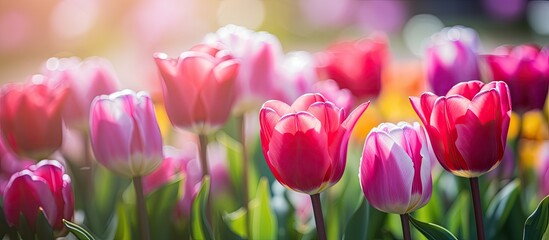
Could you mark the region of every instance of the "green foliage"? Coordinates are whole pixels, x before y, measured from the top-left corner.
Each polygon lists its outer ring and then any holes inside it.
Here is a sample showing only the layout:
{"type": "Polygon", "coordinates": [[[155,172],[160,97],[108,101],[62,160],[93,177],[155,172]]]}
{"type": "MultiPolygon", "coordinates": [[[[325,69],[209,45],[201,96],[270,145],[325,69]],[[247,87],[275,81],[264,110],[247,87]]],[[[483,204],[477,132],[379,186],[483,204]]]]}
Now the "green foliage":
{"type": "Polygon", "coordinates": [[[347,225],[343,239],[367,239],[367,233],[369,222],[369,209],[370,207],[366,200],[362,198],[361,205],[360,203],[359,207],[351,217],[347,224],[347,225]]]}
{"type": "Polygon", "coordinates": [[[412,224],[417,229],[428,239],[431,240],[452,240],[457,239],[451,232],[444,228],[438,225],[431,223],[422,222],[416,219],[409,215],[409,219],[412,224]]]}
{"type": "Polygon", "coordinates": [[[146,201],[149,219],[151,234],[156,239],[172,239],[170,224],[166,224],[166,220],[171,221],[174,217],[174,210],[178,201],[179,190],[181,185],[182,180],[180,178],[161,187],[147,196],[146,201]]]}
{"type": "Polygon", "coordinates": [[[63,220],[63,222],[68,229],[77,239],[82,240],[95,240],[94,236],[83,227],[69,221],[65,220],[63,220]]]}
{"type": "Polygon", "coordinates": [[[523,239],[532,240],[543,239],[547,239],[547,229],[549,225],[549,196],[546,196],[540,203],[536,209],[527,219],[524,225],[524,235],[523,239]]]}
{"type": "Polygon", "coordinates": [[[210,224],[208,223],[207,212],[208,200],[210,188],[210,179],[208,175],[203,178],[202,184],[200,190],[192,204],[191,221],[191,234],[193,239],[201,239],[208,240],[213,239],[210,224]]]}
{"type": "Polygon", "coordinates": [[[273,211],[271,206],[270,199],[270,192],[267,179],[266,178],[262,178],[257,189],[256,198],[250,202],[250,213],[251,219],[250,223],[251,231],[251,239],[276,239],[277,235],[278,225],[276,216],[273,211]]]}
{"type": "Polygon", "coordinates": [[[518,179],[516,179],[508,184],[502,189],[497,193],[490,203],[487,209],[485,222],[486,224],[486,234],[488,239],[494,239],[496,233],[500,231],[503,227],[509,216],[513,207],[519,198],[520,192],[520,183],[518,179]]]}

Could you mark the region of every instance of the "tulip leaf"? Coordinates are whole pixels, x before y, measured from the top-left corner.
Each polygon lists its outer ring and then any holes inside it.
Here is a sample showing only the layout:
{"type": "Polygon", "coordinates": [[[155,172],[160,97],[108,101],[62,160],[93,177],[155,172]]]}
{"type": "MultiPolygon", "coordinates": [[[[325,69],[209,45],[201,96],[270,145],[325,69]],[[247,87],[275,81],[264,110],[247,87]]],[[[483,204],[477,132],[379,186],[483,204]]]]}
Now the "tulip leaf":
{"type": "Polygon", "coordinates": [[[1,238],[10,232],[10,228],[5,218],[3,207],[3,202],[4,201],[0,200],[0,238],[1,238]]]}
{"type": "Polygon", "coordinates": [[[51,225],[49,224],[44,212],[41,208],[37,217],[36,224],[36,234],[38,238],[38,239],[53,240],[54,238],[53,230],[51,225]]]}
{"type": "Polygon", "coordinates": [[[228,227],[232,232],[238,235],[243,238],[246,238],[246,228],[247,230],[246,222],[247,224],[246,217],[246,210],[243,208],[241,208],[236,211],[231,213],[228,213],[223,216],[223,221],[228,227]]]}
{"type": "Polygon", "coordinates": [[[546,233],[549,223],[549,196],[546,196],[539,204],[535,211],[528,217],[524,225],[524,232],[523,239],[545,239],[543,235],[547,235],[546,233]]]}
{"type": "Polygon", "coordinates": [[[370,207],[366,200],[362,198],[362,201],[359,207],[351,217],[347,224],[347,225],[343,239],[367,239],[367,227],[365,227],[369,225],[369,209],[370,207]]]}
{"type": "Polygon", "coordinates": [[[148,213],[152,236],[159,239],[171,239],[170,232],[170,224],[166,224],[164,220],[172,218],[173,210],[177,204],[179,191],[181,184],[182,179],[177,179],[159,188],[147,196],[146,200],[148,213]]]}
{"type": "Polygon", "coordinates": [[[68,229],[77,239],[82,240],[93,240],[95,239],[94,236],[83,227],[71,222],[64,219],[63,218],[63,222],[68,229]]]}
{"type": "Polygon", "coordinates": [[[486,221],[487,225],[486,229],[488,239],[493,239],[497,232],[501,230],[518,198],[520,194],[520,183],[518,179],[509,183],[496,194],[490,203],[488,207],[486,215],[487,217],[486,221]]]}
{"type": "Polygon", "coordinates": [[[205,176],[202,181],[202,184],[199,191],[192,204],[191,219],[191,234],[193,239],[201,239],[208,240],[212,239],[211,229],[208,222],[207,215],[207,210],[208,200],[210,188],[210,180],[209,176],[205,176]]]}
{"type": "Polygon", "coordinates": [[[22,212],[20,212],[19,219],[19,224],[17,227],[17,231],[22,239],[25,240],[34,240],[33,232],[30,227],[26,218],[22,212]]]}
{"type": "Polygon", "coordinates": [[[251,227],[251,239],[276,239],[277,235],[278,226],[276,217],[272,208],[270,204],[270,191],[268,185],[268,181],[266,178],[262,178],[257,189],[256,198],[251,201],[250,205],[251,227]]]}
{"type": "Polygon", "coordinates": [[[225,133],[221,133],[216,136],[218,142],[225,147],[226,151],[229,169],[230,178],[233,185],[238,187],[242,186],[242,168],[243,170],[242,163],[243,163],[242,156],[242,147],[240,143],[225,133]]]}
{"type": "Polygon", "coordinates": [[[115,216],[117,217],[116,222],[117,227],[114,239],[123,240],[131,240],[132,238],[131,220],[128,211],[124,205],[125,204],[120,204],[117,208],[117,213],[115,216]]]}
{"type": "Polygon", "coordinates": [[[420,221],[410,216],[409,219],[412,224],[417,229],[428,239],[431,240],[455,239],[457,239],[453,234],[446,229],[438,225],[432,223],[428,223],[420,221]]]}

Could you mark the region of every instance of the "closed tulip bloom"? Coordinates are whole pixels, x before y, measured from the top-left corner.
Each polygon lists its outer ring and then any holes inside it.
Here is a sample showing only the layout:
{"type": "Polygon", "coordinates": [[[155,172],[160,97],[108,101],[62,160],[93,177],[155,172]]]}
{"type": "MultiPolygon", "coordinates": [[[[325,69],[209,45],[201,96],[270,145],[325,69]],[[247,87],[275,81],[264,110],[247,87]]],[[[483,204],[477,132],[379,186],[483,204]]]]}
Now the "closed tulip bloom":
{"type": "Polygon", "coordinates": [[[493,54],[486,56],[486,61],[491,71],[493,80],[504,81],[508,84],[511,96],[511,101],[515,110],[521,113],[535,109],[542,110],[549,90],[549,49],[541,49],[535,45],[520,45],[515,47],[509,46],[502,46],[497,48],[493,54]]]}
{"type": "Polygon", "coordinates": [[[267,101],[262,107],[259,114],[261,143],[264,156],[271,171],[277,180],[286,187],[293,190],[311,195],[319,193],[338,182],[342,175],[345,167],[348,142],[351,133],[358,119],[370,104],[364,103],[358,107],[346,118],[343,110],[327,100],[320,94],[305,94],[300,97],[291,105],[275,100],[267,101]]]}
{"type": "Polygon", "coordinates": [[[44,74],[48,76],[64,83],[68,86],[68,93],[67,100],[64,106],[63,115],[63,119],[68,126],[87,131],[88,129],[89,111],[92,100],[97,96],[105,94],[109,94],[118,90],[118,82],[113,72],[112,67],[107,59],[97,58],[91,58],[83,60],[74,57],[72,58],[51,58],[46,61],[44,68],[44,74]]]}
{"type": "Polygon", "coordinates": [[[146,176],[157,168],[160,164],[163,158],[162,149],[162,140],[159,127],[155,116],[154,107],[150,98],[146,93],[142,92],[136,93],[130,90],[125,90],[109,95],[103,95],[96,97],[92,103],[90,117],[90,133],[91,143],[96,159],[103,165],[110,170],[123,176],[130,177],[146,176]]]}
{"type": "Polygon", "coordinates": [[[352,93],[347,89],[340,89],[338,83],[330,79],[327,80],[316,82],[313,86],[314,91],[320,93],[337,106],[341,108],[345,109],[346,112],[351,110],[354,103],[354,99],[352,93]]]}
{"type": "Polygon", "coordinates": [[[508,87],[504,82],[497,81],[486,84],[479,81],[470,81],[458,84],[451,89],[446,96],[438,96],[429,92],[422,94],[420,98],[414,97],[409,98],[413,107],[423,123],[431,140],[433,150],[441,165],[448,171],[455,175],[470,178],[477,177],[495,168],[503,158],[506,145],[506,139],[510,121],[511,105],[508,87]]]}
{"type": "Polygon", "coordinates": [[[383,69],[389,57],[389,53],[387,41],[385,36],[377,35],[372,37],[350,42],[339,42],[329,46],[327,50],[318,55],[318,66],[322,71],[326,73],[327,77],[337,82],[341,88],[349,89],[356,98],[366,98],[377,97],[381,90],[381,77],[383,69]]]}
{"type": "Polygon", "coordinates": [[[360,163],[359,177],[362,190],[369,203],[378,210],[389,213],[404,214],[412,212],[424,206],[430,199],[432,190],[431,169],[431,164],[427,138],[422,127],[416,121],[412,124],[401,122],[397,125],[390,123],[383,123],[371,130],[366,139],[360,163]]]}
{"type": "Polygon", "coordinates": [[[155,54],[155,60],[161,76],[164,100],[168,116],[173,125],[182,128],[190,129],[198,133],[208,133],[222,126],[227,120],[230,115],[235,98],[235,81],[240,64],[231,56],[227,50],[223,50],[219,45],[208,45],[200,44],[183,53],[178,58],[173,59],[162,53],[155,54]]]}
{"type": "Polygon", "coordinates": [[[24,216],[28,224],[32,231],[36,231],[36,222],[40,208],[43,212],[48,222],[52,227],[54,231],[62,231],[64,228],[63,219],[71,220],[74,213],[74,198],[71,187],[71,179],[65,172],[63,166],[58,161],[50,160],[44,160],[35,165],[29,166],[29,168],[13,174],[7,186],[3,196],[3,208],[7,223],[11,226],[20,227],[20,213],[24,216]]]}
{"type": "Polygon", "coordinates": [[[479,42],[476,32],[472,29],[460,26],[446,28],[432,37],[432,43],[427,49],[426,61],[427,73],[427,80],[433,92],[438,95],[444,95],[456,84],[462,82],[480,79],[479,63],[477,54],[479,42]]]}
{"type": "Polygon", "coordinates": [[[267,32],[256,32],[240,26],[229,24],[206,36],[204,41],[208,43],[222,43],[240,63],[240,69],[237,74],[235,86],[236,97],[235,104],[233,111],[236,114],[241,114],[248,111],[257,109],[264,102],[270,99],[282,99],[285,93],[288,89],[278,81],[277,72],[277,64],[281,61],[283,54],[281,45],[277,37],[267,32]]]}
{"type": "Polygon", "coordinates": [[[540,198],[544,198],[544,197],[549,195],[549,141],[545,141],[542,145],[540,149],[541,149],[538,153],[538,160],[536,168],[537,173],[538,185],[538,195],[540,198]]]}
{"type": "Polygon", "coordinates": [[[0,128],[6,144],[10,147],[13,152],[20,156],[37,160],[47,158],[54,152],[61,147],[62,141],[62,110],[66,97],[67,89],[62,85],[54,86],[46,82],[43,76],[33,76],[32,82],[7,84],[1,89],[0,98],[0,128]]]}

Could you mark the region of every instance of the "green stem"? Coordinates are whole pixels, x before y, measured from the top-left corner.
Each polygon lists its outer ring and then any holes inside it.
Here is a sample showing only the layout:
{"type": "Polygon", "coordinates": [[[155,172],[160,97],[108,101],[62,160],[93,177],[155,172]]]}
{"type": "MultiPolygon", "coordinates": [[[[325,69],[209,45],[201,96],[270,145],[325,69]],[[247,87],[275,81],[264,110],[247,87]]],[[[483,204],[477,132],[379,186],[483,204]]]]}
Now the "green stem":
{"type": "Polygon", "coordinates": [[[410,224],[409,221],[409,216],[406,212],[406,214],[402,214],[400,215],[403,232],[403,234],[404,240],[411,240],[410,224]]]}
{"type": "Polygon", "coordinates": [[[150,239],[150,235],[148,219],[147,211],[145,203],[145,199],[143,190],[142,177],[140,176],[135,176],[133,179],[134,188],[135,188],[137,207],[138,219],[141,238],[143,240],[148,240],[150,239]]]}
{"type": "Polygon", "coordinates": [[[200,149],[200,162],[202,171],[202,175],[203,177],[207,175],[209,175],[209,168],[207,160],[207,148],[208,140],[206,134],[202,134],[202,133],[198,135],[199,139],[200,149]]]}
{"type": "Polygon", "coordinates": [[[479,240],[484,240],[485,238],[483,219],[482,212],[482,208],[480,198],[480,194],[478,181],[478,177],[474,177],[469,179],[470,181],[472,197],[474,209],[475,220],[476,224],[477,238],[479,240]]]}
{"type": "Polygon", "coordinates": [[[243,114],[236,119],[239,123],[239,136],[242,147],[243,171],[243,179],[242,177],[243,185],[243,194],[243,205],[246,211],[246,216],[247,236],[251,236],[250,226],[251,218],[249,210],[249,167],[250,161],[248,156],[248,152],[246,143],[245,124],[245,114],[243,114]]]}
{"type": "Polygon", "coordinates": [[[84,165],[81,169],[84,180],[85,189],[84,190],[84,203],[86,207],[90,207],[91,201],[94,194],[93,168],[93,163],[90,148],[90,137],[87,131],[82,133],[84,148],[84,165]]]}
{"type": "Polygon", "coordinates": [[[318,238],[320,240],[325,240],[327,239],[326,235],[326,231],[324,223],[320,198],[320,194],[318,193],[316,194],[310,195],[312,203],[315,220],[317,230],[318,238]]]}

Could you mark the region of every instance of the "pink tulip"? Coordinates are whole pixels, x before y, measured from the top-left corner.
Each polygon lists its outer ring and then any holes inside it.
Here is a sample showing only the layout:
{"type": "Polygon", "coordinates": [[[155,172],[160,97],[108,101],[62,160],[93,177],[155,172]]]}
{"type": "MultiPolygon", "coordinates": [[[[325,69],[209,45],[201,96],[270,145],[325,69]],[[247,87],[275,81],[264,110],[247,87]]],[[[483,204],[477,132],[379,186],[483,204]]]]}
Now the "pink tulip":
{"type": "Polygon", "coordinates": [[[330,101],[340,108],[345,109],[346,112],[351,110],[354,103],[354,99],[352,93],[347,89],[340,89],[337,83],[330,79],[328,80],[320,81],[314,84],[313,87],[314,91],[321,93],[324,96],[330,101]]]}
{"type": "Polygon", "coordinates": [[[163,158],[162,149],[162,138],[155,114],[154,107],[150,98],[146,93],[142,92],[136,93],[130,90],[124,90],[110,95],[102,95],[95,98],[91,105],[90,130],[91,145],[97,160],[108,169],[118,174],[128,177],[146,176],[156,169],[160,164],[163,158]]]}
{"type": "Polygon", "coordinates": [[[470,178],[477,177],[495,168],[503,158],[506,145],[507,134],[509,126],[511,110],[511,105],[508,87],[504,82],[497,81],[486,84],[479,81],[470,81],[458,84],[451,89],[446,96],[438,96],[429,92],[422,94],[420,98],[414,97],[409,98],[413,107],[423,123],[430,138],[435,155],[442,166],[455,175],[470,178]]]}
{"type": "Polygon", "coordinates": [[[342,175],[345,167],[348,142],[351,133],[358,119],[368,106],[369,102],[359,106],[345,119],[345,114],[343,110],[325,99],[322,95],[318,94],[305,94],[300,97],[290,106],[283,102],[275,100],[267,101],[261,109],[259,114],[261,143],[264,156],[271,171],[277,180],[286,187],[293,190],[311,195],[319,193],[338,182],[342,175]]]}
{"type": "Polygon", "coordinates": [[[227,120],[230,115],[235,98],[235,81],[239,67],[238,61],[231,56],[228,51],[224,50],[219,46],[199,44],[193,47],[190,51],[184,52],[176,59],[169,58],[166,54],[160,53],[155,54],[155,60],[162,78],[164,100],[168,117],[174,126],[191,129],[199,133],[208,133],[222,126],[227,120]]]}
{"type": "Polygon", "coordinates": [[[356,98],[366,98],[377,97],[381,90],[381,77],[382,71],[389,57],[389,51],[387,41],[385,35],[375,35],[371,37],[352,42],[339,42],[332,45],[323,53],[318,55],[318,67],[326,73],[329,78],[337,82],[341,88],[349,89],[356,98]]]}
{"type": "Polygon", "coordinates": [[[162,186],[181,177],[184,173],[185,167],[190,160],[196,158],[196,151],[183,151],[170,146],[164,146],[163,150],[164,154],[164,158],[161,164],[155,171],[148,175],[143,178],[143,182],[144,194],[147,195],[156,190],[162,186]]]}
{"type": "Polygon", "coordinates": [[[61,231],[65,228],[62,219],[72,220],[74,212],[74,198],[71,187],[71,180],[69,176],[65,174],[63,166],[58,161],[50,160],[44,160],[35,165],[30,166],[29,168],[13,174],[7,186],[3,196],[3,207],[6,220],[10,226],[15,226],[19,228],[19,222],[20,214],[22,213],[32,231],[36,231],[36,222],[40,208],[43,211],[48,222],[54,230],[61,231]]]}
{"type": "Polygon", "coordinates": [[[0,95],[0,128],[6,144],[18,155],[36,160],[40,160],[48,157],[60,147],[62,143],[62,110],[66,97],[67,89],[63,85],[53,86],[41,76],[34,76],[31,82],[20,84],[18,83],[8,84],[2,87],[0,95]]]}
{"type": "Polygon", "coordinates": [[[282,49],[279,40],[273,35],[266,32],[255,32],[251,30],[240,26],[232,25],[227,25],[217,30],[216,34],[210,34],[206,36],[205,42],[212,43],[222,43],[233,55],[240,63],[240,69],[236,81],[236,103],[233,112],[238,114],[258,108],[260,104],[269,99],[281,99],[284,91],[284,85],[280,84],[277,78],[277,64],[282,59],[283,55],[282,49]]]}
{"type": "Polygon", "coordinates": [[[316,68],[314,58],[310,53],[302,51],[292,52],[285,55],[283,59],[280,63],[277,69],[278,77],[279,81],[283,83],[287,87],[284,87],[285,90],[283,99],[290,102],[295,100],[300,96],[306,93],[315,92],[312,86],[314,83],[318,82],[319,78],[316,68]]]}
{"type": "Polygon", "coordinates": [[[493,80],[505,81],[508,85],[510,90],[512,104],[515,110],[522,113],[526,111],[537,109],[542,111],[549,91],[549,48],[543,49],[535,45],[520,45],[515,47],[509,46],[502,46],[497,48],[492,55],[485,56],[491,71],[493,80]]]}
{"type": "Polygon", "coordinates": [[[538,164],[536,168],[537,172],[538,185],[539,185],[538,189],[539,197],[542,198],[549,195],[549,141],[544,141],[546,142],[542,143],[541,149],[538,154],[538,164]]]}
{"type": "Polygon", "coordinates": [[[0,139],[0,197],[4,192],[9,180],[13,174],[22,170],[28,167],[33,164],[33,161],[25,159],[22,159],[16,156],[4,143],[2,139],[0,139]]]}
{"type": "Polygon", "coordinates": [[[63,112],[63,119],[68,126],[87,131],[91,101],[97,96],[104,94],[109,94],[116,91],[118,83],[111,66],[108,60],[100,58],[91,58],[80,61],[80,59],[74,57],[66,59],[51,58],[46,61],[44,68],[44,74],[52,78],[65,83],[68,87],[68,95],[63,112]]]}
{"type": "Polygon", "coordinates": [[[427,79],[433,92],[438,95],[443,95],[447,93],[450,88],[458,83],[473,80],[480,79],[479,63],[477,54],[479,42],[476,32],[472,29],[460,26],[446,28],[433,36],[431,45],[427,49],[426,63],[427,69],[427,79]]]}
{"type": "Polygon", "coordinates": [[[431,164],[427,138],[422,127],[416,122],[412,124],[401,122],[397,125],[390,123],[383,123],[372,129],[365,141],[360,165],[359,176],[361,187],[368,202],[377,209],[384,212],[399,214],[404,214],[412,212],[424,206],[430,199],[432,190],[431,169],[431,164]]]}

